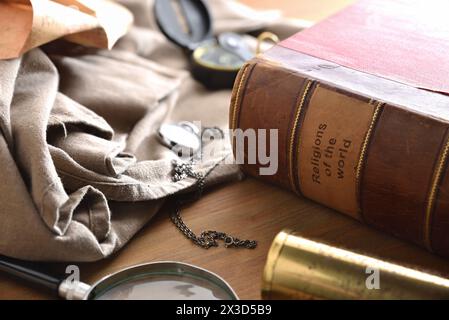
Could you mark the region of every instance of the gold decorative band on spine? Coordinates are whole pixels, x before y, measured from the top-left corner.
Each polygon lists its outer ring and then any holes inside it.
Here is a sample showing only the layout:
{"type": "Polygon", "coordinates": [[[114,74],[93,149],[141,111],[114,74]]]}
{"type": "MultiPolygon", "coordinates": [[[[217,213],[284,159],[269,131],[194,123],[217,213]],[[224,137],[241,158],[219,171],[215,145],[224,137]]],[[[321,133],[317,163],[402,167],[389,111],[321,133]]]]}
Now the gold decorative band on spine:
{"type": "MultiPolygon", "coordinates": [[[[359,195],[361,186],[360,185],[360,180],[363,168],[365,163],[369,144],[375,127],[381,112],[382,108],[384,104],[383,102],[378,102],[375,108],[372,119],[361,148],[360,154],[357,165],[355,178],[356,180],[356,189],[357,195],[359,195]]],[[[363,214],[359,208],[359,213],[361,218],[363,219],[363,214]]],[[[360,199],[359,201],[359,205],[360,207],[360,199]]],[[[369,102],[372,103],[372,101],[369,102]]]]}
{"type": "MultiPolygon", "coordinates": [[[[298,193],[301,191],[296,187],[295,180],[296,175],[294,171],[295,166],[294,163],[294,146],[296,137],[299,130],[298,126],[299,122],[305,102],[311,88],[313,81],[308,79],[305,88],[297,106],[296,111],[294,117],[294,121],[291,132],[288,152],[289,166],[289,175],[291,188],[294,192],[298,193]]],[[[299,145],[299,138],[296,144],[299,145]]]]}
{"type": "Polygon", "coordinates": [[[249,64],[245,64],[241,72],[241,76],[239,81],[238,83],[237,90],[235,95],[234,104],[233,102],[231,113],[232,111],[231,121],[230,126],[231,124],[231,129],[236,129],[237,125],[237,117],[240,107],[239,103],[241,94],[242,92],[243,85],[247,77],[248,70],[249,68],[249,64]]]}
{"type": "Polygon", "coordinates": [[[359,184],[359,182],[364,163],[365,162],[366,154],[368,147],[374,128],[376,124],[382,108],[383,104],[384,103],[380,102],[376,105],[371,122],[366,134],[361,150],[357,166],[356,173],[357,187],[359,184]]]}
{"type": "Polygon", "coordinates": [[[428,250],[432,252],[431,235],[431,228],[432,216],[434,209],[439,187],[442,179],[443,172],[447,162],[449,151],[449,139],[446,137],[446,142],[444,147],[439,157],[437,166],[432,179],[431,188],[429,194],[425,213],[424,230],[423,229],[424,237],[424,242],[428,250]]]}

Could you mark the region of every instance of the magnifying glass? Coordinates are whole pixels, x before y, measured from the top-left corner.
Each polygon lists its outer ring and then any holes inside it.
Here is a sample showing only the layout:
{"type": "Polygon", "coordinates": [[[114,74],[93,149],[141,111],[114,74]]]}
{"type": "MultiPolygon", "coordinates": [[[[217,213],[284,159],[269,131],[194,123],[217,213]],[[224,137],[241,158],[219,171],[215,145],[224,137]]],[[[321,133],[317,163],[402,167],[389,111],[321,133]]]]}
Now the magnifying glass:
{"type": "Polygon", "coordinates": [[[69,300],[238,300],[237,295],[225,280],[210,271],[184,263],[168,261],[140,264],[120,270],[105,277],[91,285],[78,281],[74,281],[67,279],[60,279],[33,269],[18,260],[0,256],[0,270],[48,289],[56,293],[62,298],[69,300]]]}

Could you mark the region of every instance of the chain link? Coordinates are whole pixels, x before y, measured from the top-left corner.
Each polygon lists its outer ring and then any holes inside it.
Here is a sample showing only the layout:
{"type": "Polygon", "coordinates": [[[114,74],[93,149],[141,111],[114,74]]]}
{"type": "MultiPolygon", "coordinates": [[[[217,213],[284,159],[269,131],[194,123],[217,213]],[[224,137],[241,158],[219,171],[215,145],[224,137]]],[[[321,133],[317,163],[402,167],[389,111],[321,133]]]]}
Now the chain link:
{"type": "Polygon", "coordinates": [[[240,247],[249,249],[253,249],[257,247],[257,242],[253,240],[241,240],[238,238],[233,237],[225,233],[211,230],[204,231],[198,236],[185,224],[180,215],[180,206],[177,206],[173,213],[171,215],[171,220],[184,235],[193,242],[197,245],[203,248],[208,249],[211,247],[218,247],[218,239],[224,242],[225,247],[240,247]]]}
{"type": "Polygon", "coordinates": [[[181,216],[181,210],[184,204],[200,199],[205,185],[205,181],[208,174],[213,171],[218,164],[217,164],[209,171],[207,175],[196,173],[193,169],[195,163],[193,158],[188,162],[183,162],[173,161],[173,181],[177,182],[189,177],[196,179],[196,196],[188,200],[176,200],[175,208],[170,212],[170,219],[179,230],[190,240],[197,245],[205,249],[218,246],[218,241],[223,241],[226,248],[232,247],[252,249],[256,248],[257,242],[253,240],[244,240],[228,235],[227,233],[210,230],[204,231],[198,236],[185,224],[181,216]]]}

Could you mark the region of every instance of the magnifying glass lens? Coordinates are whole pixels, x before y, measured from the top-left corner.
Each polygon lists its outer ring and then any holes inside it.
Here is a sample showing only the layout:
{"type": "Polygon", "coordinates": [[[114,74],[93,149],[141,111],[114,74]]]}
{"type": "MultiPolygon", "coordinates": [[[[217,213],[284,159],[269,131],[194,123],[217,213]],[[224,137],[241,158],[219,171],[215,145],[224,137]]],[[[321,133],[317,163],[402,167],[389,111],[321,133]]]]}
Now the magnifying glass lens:
{"type": "Polygon", "coordinates": [[[105,279],[96,284],[90,294],[88,299],[101,300],[233,300],[237,298],[232,290],[222,279],[211,273],[207,273],[202,269],[194,269],[190,266],[182,266],[176,269],[159,271],[155,270],[154,271],[133,269],[123,271],[105,279]]]}
{"type": "Polygon", "coordinates": [[[230,296],[222,289],[204,280],[187,277],[173,276],[152,276],[141,279],[136,279],[124,282],[112,288],[95,297],[96,300],[174,300],[221,300],[230,299],[230,296]]]}

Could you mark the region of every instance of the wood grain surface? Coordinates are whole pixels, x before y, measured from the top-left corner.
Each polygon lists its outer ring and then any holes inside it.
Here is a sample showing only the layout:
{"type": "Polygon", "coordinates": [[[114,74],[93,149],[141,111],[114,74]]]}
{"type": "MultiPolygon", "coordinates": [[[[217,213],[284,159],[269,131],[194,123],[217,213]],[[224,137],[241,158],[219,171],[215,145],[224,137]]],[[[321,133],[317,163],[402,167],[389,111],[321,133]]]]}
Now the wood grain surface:
{"type": "MultiPolygon", "coordinates": [[[[173,260],[191,263],[215,272],[228,281],[242,299],[260,299],[261,277],[268,249],[274,236],[283,228],[292,228],[298,230],[303,236],[324,241],[353,250],[407,265],[449,276],[449,262],[417,247],[376,231],[340,214],[270,185],[249,178],[244,181],[219,187],[208,191],[203,199],[185,210],[183,217],[196,233],[204,229],[222,230],[239,236],[259,240],[259,245],[255,250],[240,249],[212,248],[208,250],[197,247],[187,240],[170,222],[165,209],[159,213],[126,247],[113,257],[100,262],[80,264],[82,281],[92,283],[109,273],[134,264],[162,260],[173,260]]],[[[0,275],[0,299],[46,299],[54,296],[8,276],[0,275]]],[[[63,264],[43,266],[51,270],[62,271],[66,268],[63,264]]]]}
{"type": "MultiPolygon", "coordinates": [[[[196,232],[206,229],[220,230],[231,233],[243,238],[257,239],[260,244],[255,250],[215,248],[207,250],[197,247],[187,240],[170,222],[165,208],[150,223],[135,236],[125,248],[111,258],[99,262],[80,264],[82,280],[90,284],[109,273],[130,265],[161,260],[173,260],[191,263],[215,272],[228,281],[242,299],[260,299],[261,277],[268,249],[275,235],[283,228],[292,228],[297,230],[304,236],[316,239],[395,262],[449,276],[449,261],[433,255],[422,249],[379,232],[331,210],[297,197],[293,194],[270,185],[248,178],[242,182],[221,186],[207,192],[202,200],[185,209],[183,215],[186,222],[196,232]]],[[[55,296],[6,275],[0,275],[0,299],[49,299],[55,296]]],[[[341,7],[349,1],[285,0],[244,0],[246,2],[268,7],[277,4],[290,12],[298,6],[308,5],[323,13],[328,11],[329,7],[313,7],[320,3],[340,3],[341,7]]],[[[60,271],[65,269],[65,264],[47,264],[41,266],[47,269],[60,271]]]]}
{"type": "Polygon", "coordinates": [[[299,18],[315,22],[323,19],[335,13],[346,6],[356,1],[354,0],[242,0],[240,1],[256,8],[265,9],[280,9],[284,11],[287,16],[299,18]]]}

